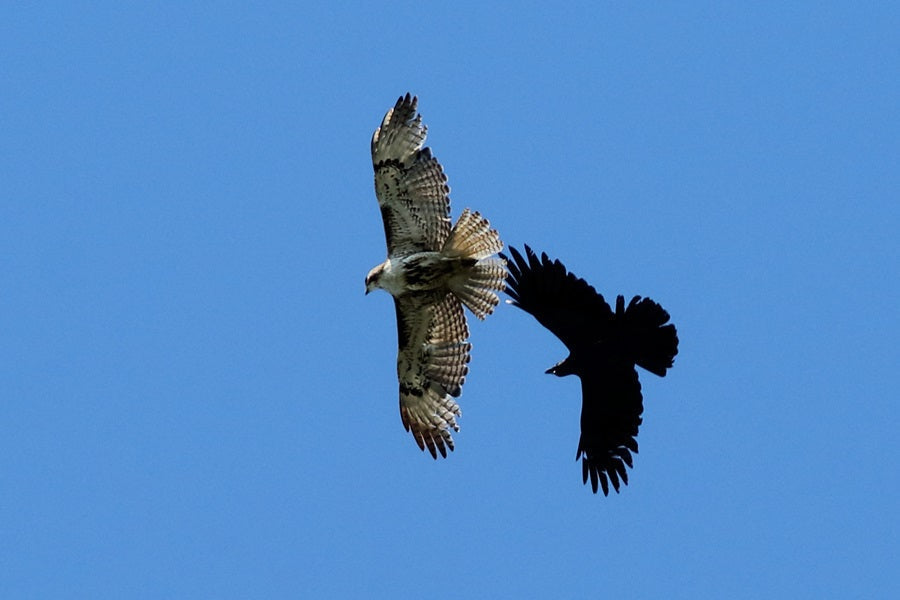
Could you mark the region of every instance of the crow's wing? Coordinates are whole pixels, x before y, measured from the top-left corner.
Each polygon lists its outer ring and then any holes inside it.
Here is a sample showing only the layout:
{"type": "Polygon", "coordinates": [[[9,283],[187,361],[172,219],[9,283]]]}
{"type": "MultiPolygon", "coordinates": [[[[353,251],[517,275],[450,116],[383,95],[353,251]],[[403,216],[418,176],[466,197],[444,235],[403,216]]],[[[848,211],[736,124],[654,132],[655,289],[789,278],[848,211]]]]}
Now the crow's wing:
{"type": "Polygon", "coordinates": [[[529,246],[525,245],[525,258],[514,247],[508,247],[513,260],[505,258],[510,273],[507,279],[507,293],[512,299],[512,303],[532,315],[563,342],[570,351],[577,347],[592,343],[603,337],[608,330],[614,317],[612,310],[601,294],[585,281],[568,272],[565,266],[558,260],[551,261],[544,252],[539,259],[529,246]]]}
{"type": "Polygon", "coordinates": [[[636,440],[643,410],[641,388],[634,365],[615,359],[607,361],[600,361],[588,372],[580,374],[582,389],[581,435],[576,456],[582,460],[583,479],[586,484],[590,477],[593,492],[597,493],[599,484],[606,496],[609,492],[609,482],[617,493],[621,484],[628,484],[627,467],[633,467],[632,453],[637,453],[638,445],[636,440]]]}

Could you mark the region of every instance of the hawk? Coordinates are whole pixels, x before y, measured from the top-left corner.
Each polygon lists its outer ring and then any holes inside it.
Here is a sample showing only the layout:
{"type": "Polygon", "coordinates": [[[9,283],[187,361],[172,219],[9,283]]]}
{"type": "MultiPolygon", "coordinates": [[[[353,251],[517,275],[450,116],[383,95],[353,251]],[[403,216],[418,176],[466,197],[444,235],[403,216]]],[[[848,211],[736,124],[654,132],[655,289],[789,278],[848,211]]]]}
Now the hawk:
{"type": "Polygon", "coordinates": [[[450,430],[459,431],[456,419],[462,414],[455,399],[460,395],[470,357],[469,333],[463,305],[480,319],[484,319],[500,301],[496,292],[503,291],[506,274],[505,261],[495,255],[504,248],[498,234],[480,214],[466,209],[451,229],[449,187],[441,165],[428,148],[423,148],[427,129],[417,111],[417,98],[406,94],[387,113],[372,137],[371,146],[376,194],[383,221],[387,245],[387,259],[368,273],[365,283],[366,293],[381,288],[392,295],[395,304],[399,347],[397,364],[401,420],[406,430],[411,432],[421,450],[427,448],[435,459],[455,449],[450,430]]]}
{"type": "Polygon", "coordinates": [[[625,466],[633,467],[632,453],[638,452],[637,436],[643,410],[641,390],[636,365],[662,378],[672,366],[678,344],[676,328],[669,321],[669,314],[653,300],[636,296],[625,306],[623,295],[617,296],[615,312],[593,287],[567,270],[559,260],[550,260],[545,252],[540,258],[526,244],[524,257],[514,248],[508,248],[514,260],[509,262],[508,294],[512,304],[529,313],[563,342],[569,351],[568,357],[545,372],[561,377],[574,374],[580,378],[582,390],[581,434],[575,460],[581,459],[584,484],[590,478],[593,492],[597,493],[599,484],[606,496],[609,492],[609,482],[618,494],[620,485],[629,483],[625,466]]]}

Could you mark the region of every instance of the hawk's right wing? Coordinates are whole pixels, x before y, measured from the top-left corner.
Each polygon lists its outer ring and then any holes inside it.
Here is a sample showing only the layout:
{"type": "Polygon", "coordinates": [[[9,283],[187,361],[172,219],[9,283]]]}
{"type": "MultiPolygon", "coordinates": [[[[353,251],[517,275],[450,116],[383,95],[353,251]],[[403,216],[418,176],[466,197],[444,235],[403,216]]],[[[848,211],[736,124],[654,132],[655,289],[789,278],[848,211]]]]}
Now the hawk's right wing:
{"type": "Polygon", "coordinates": [[[405,428],[412,433],[422,451],[427,447],[434,458],[439,453],[446,458],[447,447],[452,451],[454,446],[450,430],[459,431],[455,418],[462,414],[454,398],[459,396],[465,378],[471,345],[467,342],[468,330],[462,306],[457,297],[450,293],[440,297],[430,294],[407,294],[395,299],[399,338],[398,367],[401,418],[405,428]]]}
{"type": "Polygon", "coordinates": [[[417,111],[417,98],[408,94],[404,97],[400,97],[394,107],[387,112],[380,127],[374,132],[371,143],[376,195],[382,213],[389,256],[404,255],[422,251],[439,251],[451,229],[449,189],[446,177],[440,164],[428,148],[422,148],[428,130],[417,111]]]}

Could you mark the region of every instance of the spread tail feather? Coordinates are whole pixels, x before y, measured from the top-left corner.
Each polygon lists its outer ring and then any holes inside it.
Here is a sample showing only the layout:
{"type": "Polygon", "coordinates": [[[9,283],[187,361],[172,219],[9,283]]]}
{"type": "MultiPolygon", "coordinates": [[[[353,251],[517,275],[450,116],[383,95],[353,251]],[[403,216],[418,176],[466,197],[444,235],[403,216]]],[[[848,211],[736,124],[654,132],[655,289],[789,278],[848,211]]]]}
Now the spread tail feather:
{"type": "Polygon", "coordinates": [[[484,319],[500,301],[497,292],[505,290],[505,279],[507,274],[504,259],[492,255],[501,251],[503,246],[497,231],[490,228],[490,223],[478,213],[465,209],[447,239],[442,250],[443,254],[448,257],[461,259],[464,267],[449,283],[450,289],[469,309],[478,319],[484,319]]]}
{"type": "MultiPolygon", "coordinates": [[[[674,358],[678,352],[678,339],[675,325],[668,323],[670,316],[659,304],[648,298],[635,296],[624,311],[624,319],[629,331],[633,331],[637,365],[661,377],[665,376],[667,370],[673,366],[674,358]]],[[[620,295],[617,299],[617,316],[623,313],[621,308],[624,304],[624,298],[620,295]]]]}

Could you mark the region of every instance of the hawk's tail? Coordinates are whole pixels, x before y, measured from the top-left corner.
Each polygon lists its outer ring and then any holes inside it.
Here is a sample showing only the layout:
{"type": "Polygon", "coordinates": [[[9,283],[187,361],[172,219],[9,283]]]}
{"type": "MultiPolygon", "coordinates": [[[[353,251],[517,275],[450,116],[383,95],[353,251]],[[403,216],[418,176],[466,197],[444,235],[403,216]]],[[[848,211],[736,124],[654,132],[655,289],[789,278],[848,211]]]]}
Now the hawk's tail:
{"type": "Polygon", "coordinates": [[[497,231],[490,228],[489,222],[478,213],[465,209],[445,242],[442,252],[447,257],[462,259],[465,268],[449,282],[451,291],[480,319],[484,319],[500,301],[497,292],[505,290],[506,269],[504,259],[492,255],[502,251],[503,245],[497,231]]]}

